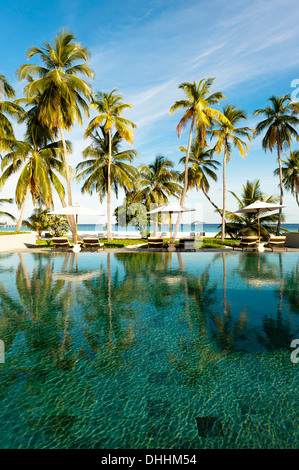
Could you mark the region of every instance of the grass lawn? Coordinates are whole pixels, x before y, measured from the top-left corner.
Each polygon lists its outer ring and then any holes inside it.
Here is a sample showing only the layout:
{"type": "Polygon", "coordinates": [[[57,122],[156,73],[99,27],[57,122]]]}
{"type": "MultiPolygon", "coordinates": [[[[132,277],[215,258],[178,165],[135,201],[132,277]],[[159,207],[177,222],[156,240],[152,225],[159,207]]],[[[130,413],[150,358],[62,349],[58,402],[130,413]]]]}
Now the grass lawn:
{"type": "MultiPolygon", "coordinates": [[[[99,241],[104,242],[105,249],[110,248],[114,249],[121,248],[131,245],[138,245],[143,244],[146,248],[147,244],[147,239],[115,239],[109,242],[104,239],[99,241]]],[[[240,240],[226,239],[223,243],[220,239],[212,238],[204,238],[202,242],[200,239],[200,244],[199,249],[210,248],[223,248],[223,246],[232,246],[240,240]]],[[[38,248],[52,248],[53,246],[52,241],[42,240],[37,240],[36,245],[33,249],[38,248]]],[[[166,248],[168,242],[171,238],[164,238],[164,245],[166,248]]],[[[72,243],[72,240],[69,241],[72,243]]]]}
{"type": "MultiPolygon", "coordinates": [[[[105,248],[122,248],[129,245],[134,245],[143,244],[147,245],[147,239],[116,239],[109,242],[105,239],[101,240],[100,238],[100,242],[104,242],[105,248]]],[[[42,239],[44,240],[37,240],[36,243],[36,247],[30,247],[34,249],[37,248],[51,248],[53,247],[53,243],[49,240],[49,241],[42,239]]],[[[70,243],[72,243],[72,240],[70,240],[70,243]]]]}
{"type": "Polygon", "coordinates": [[[222,243],[221,239],[217,238],[204,238],[203,241],[203,243],[201,248],[223,248],[223,246],[232,246],[236,243],[239,243],[240,240],[236,239],[225,239],[222,243]]]}
{"type": "Polygon", "coordinates": [[[0,236],[3,235],[22,235],[32,233],[28,231],[0,231],[0,236]]]}

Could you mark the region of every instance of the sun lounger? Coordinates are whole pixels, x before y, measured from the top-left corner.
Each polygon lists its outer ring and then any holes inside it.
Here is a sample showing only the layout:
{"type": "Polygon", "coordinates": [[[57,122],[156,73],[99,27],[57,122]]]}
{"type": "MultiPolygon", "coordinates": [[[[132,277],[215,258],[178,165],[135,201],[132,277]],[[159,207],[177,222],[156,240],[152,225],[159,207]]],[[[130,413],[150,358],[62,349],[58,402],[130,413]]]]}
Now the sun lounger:
{"type": "Polygon", "coordinates": [[[84,247],[82,248],[85,250],[99,250],[100,248],[104,248],[104,243],[100,243],[98,238],[92,237],[84,237],[83,240],[84,247]]]}
{"type": "Polygon", "coordinates": [[[152,249],[159,250],[163,251],[163,238],[153,237],[149,237],[148,240],[148,251],[152,249]]]}
{"type": "Polygon", "coordinates": [[[234,244],[233,247],[233,251],[235,248],[239,248],[243,251],[247,249],[252,249],[255,251],[257,250],[258,238],[259,237],[253,236],[245,236],[247,237],[242,237],[240,243],[234,244]]]}
{"type": "Polygon", "coordinates": [[[52,235],[48,232],[45,232],[44,235],[44,239],[52,239],[52,235]]]}
{"type": "Polygon", "coordinates": [[[273,252],[274,248],[280,248],[285,249],[286,252],[287,250],[287,248],[285,246],[286,236],[275,236],[271,235],[268,241],[263,247],[270,248],[273,252]]]}
{"type": "Polygon", "coordinates": [[[53,245],[54,245],[52,249],[57,249],[66,250],[74,247],[72,243],[71,245],[67,237],[55,237],[53,238],[52,239],[53,245]]]}
{"type": "Polygon", "coordinates": [[[179,242],[177,246],[177,250],[180,251],[187,251],[192,250],[190,251],[195,251],[195,237],[190,237],[186,238],[183,238],[179,239],[179,242]]]}

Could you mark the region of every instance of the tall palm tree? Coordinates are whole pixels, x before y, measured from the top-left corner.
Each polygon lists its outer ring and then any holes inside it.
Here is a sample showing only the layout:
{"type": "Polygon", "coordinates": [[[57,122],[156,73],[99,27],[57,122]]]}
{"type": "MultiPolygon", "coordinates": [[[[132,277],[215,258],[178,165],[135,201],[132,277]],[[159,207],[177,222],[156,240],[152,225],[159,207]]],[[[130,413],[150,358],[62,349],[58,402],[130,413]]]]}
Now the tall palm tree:
{"type": "Polygon", "coordinates": [[[95,108],[98,114],[95,118],[90,121],[85,133],[85,137],[90,136],[94,130],[101,126],[108,135],[109,150],[108,155],[107,188],[107,237],[108,241],[112,240],[111,221],[111,172],[112,150],[112,129],[114,128],[123,139],[132,144],[133,144],[133,133],[132,129],[136,128],[135,124],[127,119],[123,118],[121,115],[125,109],[133,107],[130,104],[124,103],[122,95],[118,93],[116,89],[114,89],[109,93],[103,91],[95,94],[94,99],[90,106],[91,108],[95,108]]]}
{"type": "MultiPolygon", "coordinates": [[[[139,176],[136,185],[136,193],[132,202],[142,202],[149,210],[151,204],[155,204],[160,205],[168,202],[168,198],[171,197],[179,198],[182,193],[182,188],[178,181],[179,176],[179,172],[174,170],[174,165],[172,161],[161,155],[157,155],[154,162],[148,165],[141,165],[139,168],[139,176]]],[[[154,234],[156,234],[158,222],[156,221],[154,234]]]]}
{"type": "MultiPolygon", "coordinates": [[[[53,142],[49,141],[49,136],[43,133],[39,126],[35,125],[31,125],[27,130],[24,141],[18,141],[14,139],[0,139],[0,144],[7,152],[2,161],[1,167],[3,172],[0,178],[0,187],[4,185],[11,176],[21,171],[16,185],[15,200],[21,211],[16,227],[16,231],[20,229],[29,197],[31,194],[34,207],[37,201],[43,203],[47,208],[51,207],[53,200],[53,186],[60,198],[64,198],[65,191],[57,173],[65,177],[65,167],[63,161],[63,147],[61,142],[53,142]]],[[[69,142],[66,143],[69,152],[71,150],[71,146],[69,142]]]]}
{"type": "Polygon", "coordinates": [[[226,165],[229,161],[231,156],[232,147],[237,147],[240,155],[244,157],[249,150],[248,145],[239,137],[244,137],[251,141],[251,134],[252,130],[248,127],[236,127],[240,121],[247,119],[246,113],[243,111],[235,107],[228,104],[223,110],[223,114],[227,120],[215,128],[211,132],[211,136],[217,139],[214,149],[217,154],[220,154],[223,150],[223,197],[222,220],[221,240],[224,241],[225,237],[226,204],[226,165]]]}
{"type": "MultiPolygon", "coordinates": [[[[286,190],[290,191],[295,197],[298,207],[299,205],[299,150],[290,151],[289,156],[286,156],[286,160],[280,160],[286,165],[282,167],[282,178],[283,184],[286,190]]],[[[278,167],[274,172],[275,175],[279,175],[280,170],[278,167]]]]}
{"type": "MultiPolygon", "coordinates": [[[[30,79],[24,90],[26,97],[40,96],[38,107],[38,117],[42,125],[48,127],[57,136],[60,131],[63,148],[63,154],[66,174],[69,205],[72,205],[71,180],[71,174],[68,162],[68,152],[63,130],[70,131],[76,120],[82,126],[82,119],[81,108],[88,117],[89,109],[88,103],[91,99],[92,93],[90,84],[77,75],[82,75],[92,79],[93,73],[88,64],[89,50],[76,41],[76,37],[70,32],[63,30],[57,35],[53,47],[45,40],[43,48],[31,47],[26,55],[28,59],[36,55],[40,58],[42,65],[23,64],[18,70],[19,80],[30,79]],[[31,76],[37,79],[30,80],[31,76]]],[[[75,225],[73,217],[71,223],[71,231],[75,234],[75,225]]]]}
{"type": "MultiPolygon", "coordinates": [[[[81,190],[83,194],[87,192],[91,194],[95,190],[98,195],[101,202],[107,194],[108,188],[108,179],[109,153],[110,147],[109,136],[101,126],[101,135],[96,131],[90,135],[92,142],[83,152],[84,161],[79,163],[76,168],[77,174],[77,180],[85,180],[81,190]]],[[[111,184],[117,197],[119,188],[123,188],[127,191],[131,189],[136,178],[136,169],[130,164],[137,155],[137,150],[120,150],[120,146],[122,139],[117,131],[112,137],[111,142],[111,152],[110,175],[111,184]]]]}
{"type": "MultiPolygon", "coordinates": [[[[210,188],[209,178],[216,182],[218,179],[215,171],[220,164],[218,161],[213,159],[213,150],[206,147],[202,147],[199,141],[195,140],[191,146],[189,157],[188,180],[188,186],[190,189],[195,188],[202,191],[206,198],[221,215],[221,211],[211,199],[208,193],[210,188]]],[[[182,172],[180,176],[179,180],[184,182],[185,172],[182,172]]],[[[186,148],[181,146],[179,149],[186,154],[187,150],[186,148]]],[[[185,163],[186,156],[181,158],[180,162],[185,163]]]]}
{"type": "MultiPolygon", "coordinates": [[[[16,100],[16,103],[24,105],[24,111],[18,120],[19,124],[26,123],[28,129],[31,128],[31,133],[35,135],[35,140],[40,139],[47,139],[48,141],[52,141],[55,134],[49,127],[43,126],[40,123],[38,113],[39,115],[39,105],[41,97],[41,93],[37,93],[34,97],[23,97],[16,100]]],[[[61,193],[59,193],[61,203],[64,208],[67,206],[64,195],[61,193]]],[[[69,225],[71,228],[72,220],[71,216],[66,216],[68,221],[69,225]]],[[[68,141],[66,144],[67,149],[70,149],[70,144],[68,141]]],[[[31,82],[33,81],[32,77],[28,77],[28,81],[31,82]]]]}
{"type": "MultiPolygon", "coordinates": [[[[235,238],[240,236],[249,235],[258,235],[258,220],[257,213],[244,213],[238,214],[228,211],[227,216],[228,222],[226,226],[227,231],[231,237],[235,238]]],[[[263,192],[260,186],[260,180],[251,181],[247,180],[245,185],[243,185],[243,190],[241,195],[239,198],[234,192],[230,191],[230,192],[236,200],[238,205],[238,209],[241,209],[259,200],[270,204],[274,204],[278,202],[278,197],[274,195],[269,196],[263,192]]],[[[266,215],[260,214],[261,233],[264,238],[268,237],[270,233],[274,233],[276,228],[272,225],[278,221],[278,213],[270,213],[266,212],[266,215]]]]}
{"type": "Polygon", "coordinates": [[[16,103],[11,101],[15,96],[15,92],[9,83],[5,76],[0,74],[0,138],[14,138],[14,133],[12,125],[8,117],[9,116],[18,118],[22,112],[22,108],[16,103]],[[7,100],[4,99],[7,98],[7,100]]]}
{"type": "MultiPolygon", "coordinates": [[[[259,109],[254,112],[254,116],[258,116],[262,115],[265,119],[259,122],[256,127],[255,134],[258,135],[265,132],[262,142],[262,146],[265,151],[268,149],[272,152],[274,147],[276,147],[279,167],[280,195],[280,204],[283,205],[283,176],[281,160],[281,154],[284,148],[287,148],[291,146],[292,138],[298,139],[299,135],[294,127],[299,124],[299,119],[294,111],[294,105],[291,101],[291,97],[287,94],[281,97],[271,96],[268,101],[270,101],[270,105],[263,109],[259,109]]],[[[279,236],[282,217],[282,210],[280,208],[276,234],[279,236]]]]}
{"type": "MultiPolygon", "coordinates": [[[[212,106],[219,103],[219,101],[226,97],[220,92],[216,92],[210,95],[210,89],[214,82],[214,77],[200,80],[198,86],[195,81],[191,83],[184,82],[179,85],[179,89],[182,89],[185,93],[186,98],[181,100],[176,101],[170,109],[170,114],[177,110],[181,109],[185,110],[184,114],[177,127],[177,133],[179,137],[188,123],[191,122],[190,130],[185,162],[185,172],[184,187],[180,203],[183,207],[188,187],[188,170],[189,158],[192,140],[193,131],[195,126],[200,130],[202,138],[201,139],[201,145],[204,146],[207,128],[210,128],[213,122],[227,122],[226,117],[219,111],[214,109],[212,106]]],[[[178,215],[176,226],[173,235],[173,241],[177,236],[181,218],[181,212],[178,215]]]]}

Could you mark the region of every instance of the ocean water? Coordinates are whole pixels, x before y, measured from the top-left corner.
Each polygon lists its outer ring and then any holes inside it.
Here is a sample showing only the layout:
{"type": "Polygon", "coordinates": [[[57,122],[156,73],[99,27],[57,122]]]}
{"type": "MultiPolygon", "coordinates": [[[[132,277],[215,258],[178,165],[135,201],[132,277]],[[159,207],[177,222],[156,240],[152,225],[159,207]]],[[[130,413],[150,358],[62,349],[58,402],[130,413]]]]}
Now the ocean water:
{"type": "MultiPolygon", "coordinates": [[[[181,224],[179,232],[204,231],[208,233],[213,233],[221,231],[219,224],[204,224],[195,226],[190,224],[181,224]]],[[[98,232],[105,232],[107,227],[103,224],[78,224],[78,231],[87,232],[93,231],[98,232]]],[[[129,231],[130,232],[136,231],[137,232],[139,231],[138,227],[134,226],[123,227],[119,227],[115,224],[112,224],[112,231],[117,232],[129,231]]],[[[298,223],[286,224],[282,224],[282,228],[284,228],[290,231],[299,231],[299,221],[298,223]]],[[[159,232],[169,232],[169,224],[163,224],[159,226],[159,232]]],[[[14,230],[15,226],[11,225],[5,227],[0,227],[0,231],[7,231],[14,230]]],[[[21,231],[29,231],[29,229],[22,227],[21,231]]],[[[173,224],[173,231],[175,227],[175,224],[173,224]]],[[[154,231],[152,226],[150,231],[154,231]]]]}

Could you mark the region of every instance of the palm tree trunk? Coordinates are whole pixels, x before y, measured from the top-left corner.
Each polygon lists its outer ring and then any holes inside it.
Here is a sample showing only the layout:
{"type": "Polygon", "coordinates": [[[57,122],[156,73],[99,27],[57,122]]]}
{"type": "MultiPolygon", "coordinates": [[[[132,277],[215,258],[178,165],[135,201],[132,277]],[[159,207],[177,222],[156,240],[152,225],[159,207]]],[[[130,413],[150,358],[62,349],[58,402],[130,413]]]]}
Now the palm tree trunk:
{"type": "MultiPolygon", "coordinates": [[[[278,140],[277,149],[277,154],[279,166],[279,170],[280,186],[280,205],[284,204],[283,203],[283,183],[282,166],[280,156],[280,143],[278,140]]],[[[278,236],[280,232],[281,223],[282,213],[282,208],[280,208],[279,211],[279,216],[278,220],[277,227],[276,235],[278,236]]]]}
{"type": "MultiPolygon", "coordinates": [[[[195,116],[193,116],[191,126],[186,156],[185,165],[184,186],[183,191],[180,202],[181,207],[183,207],[184,203],[184,202],[188,188],[188,170],[189,158],[192,140],[193,131],[195,119],[195,116]]],[[[180,226],[182,213],[179,213],[177,219],[176,225],[173,234],[171,241],[172,243],[177,237],[178,231],[180,226]]]]}
{"type": "Polygon", "coordinates": [[[108,292],[108,304],[109,324],[109,343],[111,350],[113,347],[113,329],[112,314],[112,310],[111,289],[111,264],[110,253],[108,253],[107,256],[107,272],[108,292]]]}
{"type": "Polygon", "coordinates": [[[208,194],[205,190],[204,188],[201,188],[203,193],[208,200],[219,213],[222,217],[221,211],[217,206],[211,199],[208,194]]]}
{"type": "Polygon", "coordinates": [[[226,168],[227,148],[227,141],[225,140],[224,154],[223,163],[223,200],[222,219],[221,238],[222,241],[224,241],[225,237],[225,229],[226,209],[226,168]]]}
{"type": "Polygon", "coordinates": [[[110,241],[114,238],[112,236],[111,219],[111,161],[112,147],[111,138],[111,130],[108,131],[109,139],[109,150],[107,180],[107,240],[110,241]]]}
{"type": "MultiPolygon", "coordinates": [[[[63,149],[64,162],[66,173],[67,187],[68,199],[68,203],[70,207],[72,204],[71,179],[69,170],[69,166],[67,152],[66,144],[63,129],[60,125],[59,127],[63,149]]],[[[67,218],[72,234],[73,240],[75,239],[75,235],[76,233],[74,216],[67,216],[67,218]]]]}
{"type": "Polygon", "coordinates": [[[26,192],[24,200],[22,206],[19,218],[16,225],[15,231],[19,231],[24,217],[24,213],[27,205],[28,199],[30,195],[30,188],[28,185],[26,192]]]}

